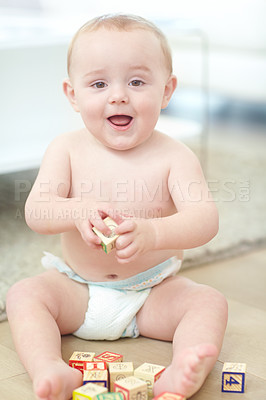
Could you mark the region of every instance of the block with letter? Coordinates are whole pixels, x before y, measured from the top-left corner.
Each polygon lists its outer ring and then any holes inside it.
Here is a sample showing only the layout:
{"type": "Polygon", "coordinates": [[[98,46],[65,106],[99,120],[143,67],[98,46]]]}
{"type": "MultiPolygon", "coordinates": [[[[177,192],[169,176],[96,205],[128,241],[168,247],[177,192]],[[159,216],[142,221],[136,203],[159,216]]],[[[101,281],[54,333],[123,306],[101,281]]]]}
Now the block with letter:
{"type": "Polygon", "coordinates": [[[95,361],[104,361],[106,362],[108,367],[109,367],[109,363],[118,362],[122,362],[123,360],[123,355],[107,351],[104,352],[94,358],[95,361]]]}
{"type": "Polygon", "coordinates": [[[111,229],[112,233],[108,236],[103,235],[103,233],[98,230],[98,229],[94,227],[92,228],[95,234],[102,240],[101,245],[103,249],[107,254],[112,250],[115,248],[115,244],[117,237],[119,236],[114,234],[114,230],[117,226],[117,223],[110,218],[111,217],[106,217],[104,220],[105,224],[111,229]]]}
{"type": "Polygon", "coordinates": [[[147,391],[147,383],[142,380],[139,379],[134,376],[130,376],[123,379],[119,380],[114,383],[114,392],[120,392],[124,395],[124,400],[147,400],[148,396],[147,391]]]}
{"type": "Polygon", "coordinates": [[[244,363],[232,363],[226,362],[223,367],[222,374],[222,392],[240,393],[244,393],[245,389],[245,384],[246,364],[244,363]]]}
{"type": "Polygon", "coordinates": [[[133,376],[134,374],[134,370],[133,363],[131,362],[115,362],[109,364],[110,389],[112,393],[114,389],[114,382],[125,378],[129,376],[133,376]]]}
{"type": "Polygon", "coordinates": [[[119,392],[113,393],[115,392],[106,392],[108,393],[103,393],[96,396],[96,400],[124,400],[123,394],[119,392]]]}
{"type": "Polygon", "coordinates": [[[105,387],[108,388],[108,373],[107,366],[106,362],[102,361],[95,361],[91,362],[84,362],[83,381],[84,384],[89,383],[94,383],[105,387]]]}
{"type": "Polygon", "coordinates": [[[153,400],[185,400],[187,399],[183,396],[175,393],[168,392],[164,392],[162,393],[156,397],[153,398],[153,400]]]}
{"type": "Polygon", "coordinates": [[[91,352],[85,352],[75,351],[72,355],[69,360],[69,366],[72,366],[70,367],[78,369],[82,372],[83,372],[84,362],[87,361],[91,361],[94,359],[95,353],[91,352]]]}
{"type": "Polygon", "coordinates": [[[92,400],[96,400],[96,396],[107,392],[107,389],[98,385],[92,383],[88,383],[88,384],[82,386],[78,388],[73,391],[73,400],[82,400],[87,399],[92,400]]]}
{"type": "Polygon", "coordinates": [[[134,372],[134,376],[145,381],[147,383],[148,391],[148,395],[150,398],[153,394],[153,388],[154,384],[159,378],[165,369],[165,367],[160,365],[147,363],[145,363],[136,368],[134,372]]]}

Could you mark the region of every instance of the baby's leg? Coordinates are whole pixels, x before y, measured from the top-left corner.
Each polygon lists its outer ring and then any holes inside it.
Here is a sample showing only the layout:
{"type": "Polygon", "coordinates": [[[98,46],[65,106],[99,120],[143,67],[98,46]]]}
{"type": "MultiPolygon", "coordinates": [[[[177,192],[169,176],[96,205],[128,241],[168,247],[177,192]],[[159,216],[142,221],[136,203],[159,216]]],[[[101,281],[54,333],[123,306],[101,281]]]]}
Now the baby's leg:
{"type": "Polygon", "coordinates": [[[175,277],[167,279],[159,285],[153,288],[146,302],[137,315],[137,322],[141,335],[162,340],[173,341],[173,357],[172,362],[154,386],[154,394],[157,395],[164,391],[179,393],[187,397],[192,396],[201,386],[217,360],[222,344],[227,322],[227,303],[223,296],[215,290],[209,287],[197,284],[183,277],[175,277]]]}
{"type": "Polygon", "coordinates": [[[83,322],[88,303],[88,286],[77,283],[55,270],[49,270],[41,275],[18,282],[9,290],[7,301],[7,311],[14,342],[18,353],[33,382],[34,391],[37,399],[56,400],[67,400],[71,397],[73,389],[82,384],[82,377],[79,371],[69,367],[62,359],[61,352],[61,334],[69,334],[76,330],[83,322]]]}

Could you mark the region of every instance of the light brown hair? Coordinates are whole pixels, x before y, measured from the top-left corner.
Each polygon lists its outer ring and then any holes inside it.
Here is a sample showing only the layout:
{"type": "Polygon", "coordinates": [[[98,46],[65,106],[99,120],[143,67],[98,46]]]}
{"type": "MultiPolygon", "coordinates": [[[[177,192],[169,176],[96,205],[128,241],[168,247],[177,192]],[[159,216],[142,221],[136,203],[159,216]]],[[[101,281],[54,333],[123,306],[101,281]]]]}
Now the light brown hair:
{"type": "Polygon", "coordinates": [[[162,51],[165,58],[166,65],[170,75],[172,72],[172,58],[171,51],[166,38],[162,31],[153,23],[141,17],[135,15],[123,14],[107,14],[95,18],[87,22],[77,31],[72,40],[69,46],[67,58],[67,64],[68,74],[70,74],[71,65],[72,59],[72,54],[75,43],[78,37],[83,33],[95,31],[101,28],[111,29],[115,29],[121,31],[129,31],[135,29],[141,29],[149,31],[155,34],[158,39],[159,39],[162,51]]]}

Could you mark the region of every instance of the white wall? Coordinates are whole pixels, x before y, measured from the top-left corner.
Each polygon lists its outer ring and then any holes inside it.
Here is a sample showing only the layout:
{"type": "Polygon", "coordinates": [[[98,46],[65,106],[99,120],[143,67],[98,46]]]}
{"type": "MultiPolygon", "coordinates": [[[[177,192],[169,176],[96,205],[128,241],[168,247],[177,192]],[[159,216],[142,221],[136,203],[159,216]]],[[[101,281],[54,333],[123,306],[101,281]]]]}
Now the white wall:
{"type": "Polygon", "coordinates": [[[121,0],[99,0],[95,1],[81,0],[39,0],[44,10],[50,14],[54,13],[62,16],[82,14],[86,20],[86,14],[95,16],[103,13],[122,12],[127,12],[134,13],[145,16],[152,19],[174,19],[179,18],[192,19],[200,28],[205,30],[208,34],[212,43],[229,47],[236,47],[246,49],[261,50],[266,48],[266,0],[207,0],[165,0],[162,2],[146,2],[142,0],[127,1],[121,0]]]}

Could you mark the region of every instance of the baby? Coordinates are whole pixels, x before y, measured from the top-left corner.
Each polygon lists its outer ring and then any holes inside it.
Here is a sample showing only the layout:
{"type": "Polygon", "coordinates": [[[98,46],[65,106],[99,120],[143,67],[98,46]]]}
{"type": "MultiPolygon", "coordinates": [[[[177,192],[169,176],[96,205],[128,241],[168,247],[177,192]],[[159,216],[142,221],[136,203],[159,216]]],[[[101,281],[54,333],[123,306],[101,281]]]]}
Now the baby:
{"type": "Polygon", "coordinates": [[[74,36],[68,52],[68,77],[63,84],[63,90],[74,110],[79,112],[84,123],[83,129],[61,135],[50,144],[44,156],[38,176],[26,203],[25,213],[27,223],[32,230],[44,234],[62,234],[62,259],[46,252],[43,263],[47,270],[40,275],[16,283],[9,291],[7,303],[9,321],[17,351],[32,380],[36,399],[69,400],[73,389],[83,384],[81,373],[65,364],[61,356],[61,335],[72,333],[78,337],[91,340],[115,340],[121,337],[143,336],[173,342],[173,360],[154,387],[154,396],[167,391],[190,397],[200,388],[217,360],[222,344],[227,321],[227,305],[223,296],[212,288],[198,284],[177,275],[182,261],[182,250],[203,245],[216,235],[218,228],[218,216],[197,158],[186,146],[155,129],[161,109],[166,108],[178,82],[172,71],[171,53],[165,37],[157,27],[140,17],[121,15],[106,15],[87,22],[74,36]],[[108,216],[117,223],[114,234],[118,235],[115,248],[108,255],[102,250],[101,239],[93,232],[94,227],[107,236],[112,233],[103,221],[108,216]]]}

